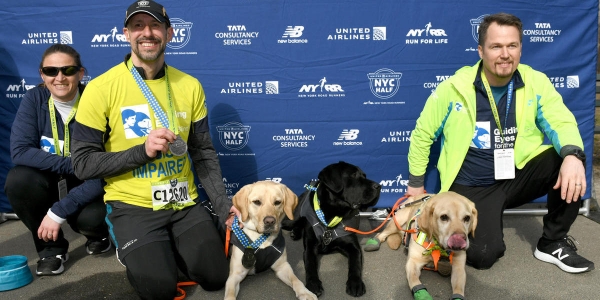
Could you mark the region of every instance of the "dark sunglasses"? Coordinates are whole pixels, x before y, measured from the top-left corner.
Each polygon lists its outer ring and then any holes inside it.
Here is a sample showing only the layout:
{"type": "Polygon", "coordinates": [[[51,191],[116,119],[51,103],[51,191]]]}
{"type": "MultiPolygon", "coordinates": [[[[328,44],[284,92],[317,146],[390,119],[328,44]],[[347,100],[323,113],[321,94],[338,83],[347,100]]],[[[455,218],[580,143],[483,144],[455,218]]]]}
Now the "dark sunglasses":
{"type": "Polygon", "coordinates": [[[59,71],[65,76],[72,76],[76,74],[82,68],[78,66],[64,66],[62,67],[42,67],[41,70],[42,73],[47,76],[54,77],[58,75],[59,71]]]}

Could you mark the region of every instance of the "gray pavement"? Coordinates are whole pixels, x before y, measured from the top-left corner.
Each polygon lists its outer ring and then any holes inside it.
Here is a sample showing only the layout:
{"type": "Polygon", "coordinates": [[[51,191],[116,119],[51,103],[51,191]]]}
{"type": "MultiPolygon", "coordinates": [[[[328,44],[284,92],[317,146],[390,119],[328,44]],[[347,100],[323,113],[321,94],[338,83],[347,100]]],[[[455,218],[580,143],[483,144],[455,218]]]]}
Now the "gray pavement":
{"type": "MultiPolygon", "coordinates": [[[[597,248],[600,244],[600,224],[590,218],[580,215],[572,227],[570,234],[579,241],[579,253],[596,263],[596,270],[581,274],[567,274],[555,266],[536,260],[532,254],[542,229],[542,217],[530,215],[505,216],[504,227],[505,242],[507,246],[506,254],[490,270],[477,270],[467,266],[466,298],[474,299],[600,299],[600,252],[597,248]]],[[[34,277],[34,281],[28,285],[15,290],[0,292],[0,299],[138,299],[127,280],[124,267],[117,261],[113,251],[97,256],[87,255],[84,248],[85,238],[75,233],[66,226],[65,235],[71,243],[69,261],[65,263],[66,270],[62,275],[50,277],[34,277]]],[[[379,252],[364,252],[364,276],[367,292],[361,299],[412,299],[407,283],[404,268],[406,257],[402,251],[393,251],[384,244],[379,252]]],[[[19,254],[27,256],[30,268],[33,273],[38,259],[30,234],[19,220],[8,220],[0,225],[0,256],[19,254]]],[[[242,282],[238,299],[295,299],[294,291],[277,278],[271,270],[253,276],[249,276],[242,282]]],[[[346,258],[339,254],[322,256],[320,272],[325,291],[319,299],[352,299],[345,292],[347,265],[346,258]]],[[[420,278],[435,299],[448,299],[451,294],[450,278],[441,276],[431,271],[424,271],[420,278]]],[[[301,241],[292,241],[286,231],[288,259],[299,278],[304,282],[304,272],[301,241]]],[[[188,299],[222,299],[225,291],[207,292],[196,286],[185,288],[188,299]]],[[[371,224],[365,218],[361,225],[361,230],[369,230],[371,224]]],[[[593,215],[597,217],[598,212],[594,210],[593,215]]]]}

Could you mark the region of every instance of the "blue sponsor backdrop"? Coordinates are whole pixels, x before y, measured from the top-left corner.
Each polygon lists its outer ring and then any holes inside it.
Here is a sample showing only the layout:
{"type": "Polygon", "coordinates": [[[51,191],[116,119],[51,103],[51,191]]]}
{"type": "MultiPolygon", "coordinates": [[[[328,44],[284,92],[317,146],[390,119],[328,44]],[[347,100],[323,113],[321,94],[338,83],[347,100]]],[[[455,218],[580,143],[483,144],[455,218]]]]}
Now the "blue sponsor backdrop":
{"type": "MultiPolygon", "coordinates": [[[[407,155],[410,133],[427,97],[436,86],[462,66],[474,64],[478,60],[476,27],[484,15],[502,11],[516,14],[524,21],[522,62],[546,73],[577,117],[588,157],[592,157],[596,76],[598,0],[528,1],[381,1],[317,1],[311,0],[265,1],[228,1],[224,0],[164,1],[176,35],[167,47],[166,63],[199,78],[205,89],[213,140],[220,159],[229,195],[234,195],[241,186],[259,180],[269,179],[282,182],[298,193],[326,165],[342,160],[359,165],[370,178],[384,185],[379,207],[390,206],[405,193],[408,176],[407,155]]],[[[52,43],[69,43],[80,52],[90,80],[121,61],[130,49],[122,34],[123,21],[128,3],[120,1],[83,2],[60,0],[50,2],[24,0],[4,7],[0,12],[0,144],[0,185],[4,185],[6,173],[12,166],[9,150],[10,127],[21,98],[27,89],[41,82],[37,69],[43,52],[52,43]]],[[[439,188],[436,172],[430,172],[426,184],[427,191],[436,192],[439,188]]],[[[0,192],[0,211],[11,211],[5,195],[0,192]]],[[[588,188],[592,178],[590,158],[587,168],[588,188]]]]}

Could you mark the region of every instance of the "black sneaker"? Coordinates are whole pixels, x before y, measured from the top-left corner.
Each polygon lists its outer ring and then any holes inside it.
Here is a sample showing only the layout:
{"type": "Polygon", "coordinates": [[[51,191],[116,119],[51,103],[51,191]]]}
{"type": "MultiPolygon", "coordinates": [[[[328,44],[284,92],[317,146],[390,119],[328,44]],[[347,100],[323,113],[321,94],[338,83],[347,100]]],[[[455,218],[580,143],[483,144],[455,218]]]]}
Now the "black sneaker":
{"type": "Polygon", "coordinates": [[[58,275],[64,272],[64,267],[63,263],[68,260],[68,254],[62,254],[64,255],[59,255],[47,257],[41,259],[37,262],[36,275],[41,276],[54,275],[58,275]]]}
{"type": "Polygon", "coordinates": [[[554,264],[564,271],[570,273],[579,273],[589,271],[594,269],[594,263],[577,254],[577,249],[574,240],[569,236],[561,240],[555,241],[545,246],[541,246],[539,241],[533,256],[542,261],[554,264]]]}
{"type": "Polygon", "coordinates": [[[86,243],[86,252],[91,255],[99,254],[104,253],[110,250],[112,245],[112,244],[109,238],[104,238],[100,240],[88,240],[86,243]]]}

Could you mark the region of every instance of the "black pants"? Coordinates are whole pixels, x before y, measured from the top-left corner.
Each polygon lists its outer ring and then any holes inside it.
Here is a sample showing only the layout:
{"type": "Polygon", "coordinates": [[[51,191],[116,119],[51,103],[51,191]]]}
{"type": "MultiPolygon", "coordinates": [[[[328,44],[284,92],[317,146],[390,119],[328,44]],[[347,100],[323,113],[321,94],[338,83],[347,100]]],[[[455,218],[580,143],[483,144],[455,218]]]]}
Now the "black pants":
{"type": "Polygon", "coordinates": [[[520,206],[547,194],[547,201],[548,213],[543,218],[543,229],[542,238],[549,240],[557,240],[565,237],[578,214],[581,203],[580,201],[568,203],[560,198],[560,188],[554,191],[554,186],[558,177],[562,159],[552,147],[533,159],[521,170],[516,170],[515,179],[499,181],[499,183],[486,187],[472,187],[454,184],[449,188],[474,202],[478,211],[478,222],[474,237],[470,237],[470,245],[467,251],[467,260],[469,264],[478,269],[486,269],[491,267],[499,258],[503,256],[506,249],[503,239],[503,223],[502,219],[504,210],[520,206]]]}
{"type": "MultiPolygon", "coordinates": [[[[55,202],[59,201],[58,188],[58,175],[26,166],[16,166],[8,172],[5,185],[5,192],[14,211],[32,234],[33,239],[36,249],[40,258],[68,253],[69,242],[64,237],[62,228],[56,241],[50,240],[46,242],[38,237],[37,231],[44,217],[55,202]]],[[[108,229],[105,222],[106,210],[102,197],[99,198],[82,208],[80,212],[67,217],[67,222],[75,232],[81,233],[89,239],[100,239],[108,236],[108,229]]],[[[81,184],[82,182],[74,176],[67,178],[67,185],[69,189],[81,184]]]]}

